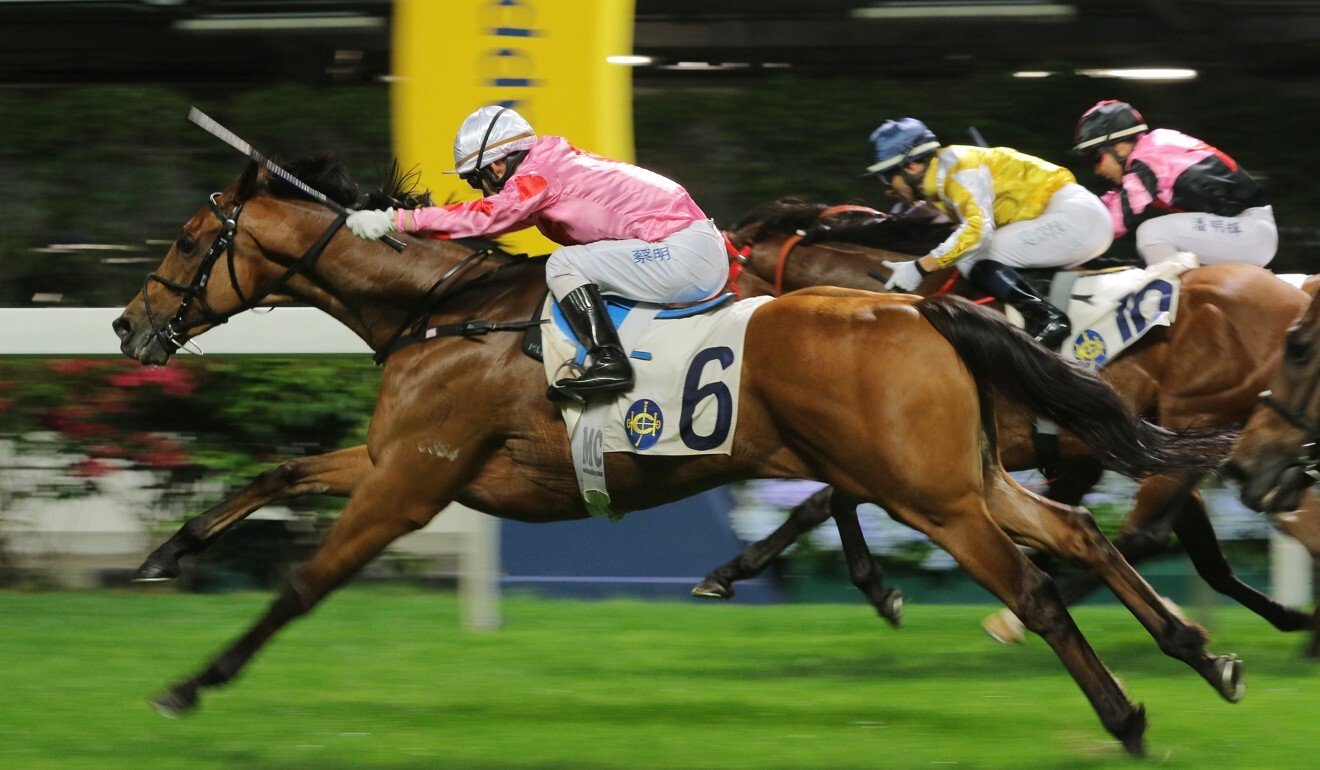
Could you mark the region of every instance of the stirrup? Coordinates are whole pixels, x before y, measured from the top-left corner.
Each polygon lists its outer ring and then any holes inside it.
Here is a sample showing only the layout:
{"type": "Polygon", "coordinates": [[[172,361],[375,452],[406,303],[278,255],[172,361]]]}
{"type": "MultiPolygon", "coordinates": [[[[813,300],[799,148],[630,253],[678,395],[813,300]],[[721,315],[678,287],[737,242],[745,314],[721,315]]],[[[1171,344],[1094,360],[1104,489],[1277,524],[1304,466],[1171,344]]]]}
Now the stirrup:
{"type": "Polygon", "coordinates": [[[1071,322],[1065,318],[1049,321],[1034,335],[1034,339],[1045,347],[1056,352],[1064,342],[1068,339],[1072,332],[1071,322]]]}

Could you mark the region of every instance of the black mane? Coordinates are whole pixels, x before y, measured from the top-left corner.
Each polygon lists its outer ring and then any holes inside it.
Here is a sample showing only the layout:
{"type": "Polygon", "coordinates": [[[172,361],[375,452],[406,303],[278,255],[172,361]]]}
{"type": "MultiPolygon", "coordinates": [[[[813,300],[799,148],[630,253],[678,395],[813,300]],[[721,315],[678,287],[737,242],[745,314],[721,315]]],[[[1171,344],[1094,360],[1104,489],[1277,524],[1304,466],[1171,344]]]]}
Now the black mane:
{"type": "Polygon", "coordinates": [[[797,230],[811,227],[818,223],[820,213],[829,207],[825,204],[813,203],[797,197],[783,197],[758,206],[745,214],[730,226],[730,231],[737,231],[754,224],[759,224],[764,232],[777,233],[792,233],[797,230]]]}
{"type": "MultiPolygon", "coordinates": [[[[397,160],[392,160],[382,173],[383,181],[378,188],[362,194],[359,184],[349,176],[340,157],[334,152],[295,160],[282,166],[292,175],[341,205],[353,209],[413,209],[434,205],[430,191],[419,187],[420,171],[415,167],[403,172],[397,160]]],[[[291,199],[310,199],[307,195],[278,177],[272,175],[267,178],[266,191],[272,196],[291,199]]],[[[498,239],[484,237],[455,239],[456,243],[473,250],[489,249],[506,255],[508,251],[498,239]]]]}
{"type": "Polygon", "coordinates": [[[952,232],[952,224],[932,220],[929,207],[923,208],[919,215],[897,216],[859,212],[844,212],[820,220],[820,215],[830,205],[810,202],[794,197],[786,197],[758,206],[736,221],[730,229],[735,232],[754,225],[760,225],[760,235],[776,234],[792,234],[800,230],[810,230],[825,223],[830,229],[828,234],[819,240],[848,243],[907,254],[925,254],[941,242],[952,232]]]}

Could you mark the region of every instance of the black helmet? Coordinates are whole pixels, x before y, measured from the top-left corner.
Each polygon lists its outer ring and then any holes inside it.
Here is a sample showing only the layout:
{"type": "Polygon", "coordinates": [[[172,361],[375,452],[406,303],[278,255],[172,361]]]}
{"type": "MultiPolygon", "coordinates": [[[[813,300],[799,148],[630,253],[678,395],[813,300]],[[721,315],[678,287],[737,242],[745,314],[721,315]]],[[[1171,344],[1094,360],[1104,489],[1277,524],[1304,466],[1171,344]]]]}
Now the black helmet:
{"type": "Polygon", "coordinates": [[[1128,103],[1115,100],[1105,100],[1099,102],[1084,113],[1079,120],[1075,133],[1073,152],[1077,154],[1087,154],[1119,140],[1131,139],[1149,130],[1141,114],[1128,103]]]}

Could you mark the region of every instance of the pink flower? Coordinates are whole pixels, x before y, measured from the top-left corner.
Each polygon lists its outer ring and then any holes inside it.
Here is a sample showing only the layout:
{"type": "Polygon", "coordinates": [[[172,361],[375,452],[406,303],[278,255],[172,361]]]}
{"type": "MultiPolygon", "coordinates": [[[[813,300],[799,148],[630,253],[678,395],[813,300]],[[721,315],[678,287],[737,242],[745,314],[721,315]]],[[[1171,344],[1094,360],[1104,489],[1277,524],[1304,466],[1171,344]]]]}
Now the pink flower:
{"type": "Polygon", "coordinates": [[[110,464],[102,460],[94,458],[89,458],[70,466],[69,471],[72,475],[80,477],[91,478],[98,477],[110,472],[113,468],[110,464]]]}

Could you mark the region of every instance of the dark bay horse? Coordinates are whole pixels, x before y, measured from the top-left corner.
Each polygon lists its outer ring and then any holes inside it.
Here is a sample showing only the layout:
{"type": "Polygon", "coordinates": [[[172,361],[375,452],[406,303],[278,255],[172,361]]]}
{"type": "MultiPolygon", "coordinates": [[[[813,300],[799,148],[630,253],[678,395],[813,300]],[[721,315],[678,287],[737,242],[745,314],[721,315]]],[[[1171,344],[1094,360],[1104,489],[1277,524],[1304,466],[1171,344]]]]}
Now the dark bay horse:
{"type": "MultiPolygon", "coordinates": [[[[1169,328],[1157,328],[1100,372],[1133,409],[1169,429],[1203,426],[1230,427],[1244,423],[1278,363],[1284,331],[1305,305],[1306,296],[1261,268],[1243,264],[1200,267],[1184,274],[1177,321],[1169,328]]],[[[746,261],[738,281],[742,296],[773,293],[777,284],[786,292],[820,283],[880,291],[877,275],[887,276],[881,260],[907,260],[928,252],[951,232],[952,226],[924,216],[894,218],[850,210],[822,220],[827,206],[786,198],[757,208],[730,228],[733,242],[746,250],[746,261]],[[814,234],[824,224],[823,241],[804,242],[785,252],[799,230],[814,234]]],[[[1144,479],[1116,545],[1132,563],[1167,550],[1171,531],[1177,535],[1200,575],[1215,589],[1244,605],[1282,631],[1309,629],[1313,616],[1281,605],[1238,579],[1225,559],[1196,486],[1203,474],[1197,470],[1177,470],[1144,479]]],[[[831,516],[826,489],[799,506],[779,530],[707,575],[692,593],[722,599],[732,595],[732,583],[758,573],[803,533],[831,516]]],[[[1050,482],[1048,497],[1074,506],[1099,479],[1103,469],[1085,447],[1066,435],[1061,437],[1058,476],[1050,482]]],[[[1030,470],[1038,465],[1030,415],[1002,402],[997,411],[1002,461],[1011,470],[1030,470]]],[[[880,572],[868,562],[850,563],[853,579],[883,615],[892,618],[889,606],[895,591],[880,584],[880,572]]],[[[1099,585],[1088,575],[1077,575],[1060,582],[1065,602],[1078,600],[1099,585]]],[[[949,288],[958,275],[952,270],[933,273],[917,291],[929,295],[949,288]]],[[[1021,630],[994,616],[987,620],[987,630],[1002,641],[1019,641],[1021,630]]]]}
{"type": "MultiPolygon", "coordinates": [[[[1242,695],[1240,660],[1206,653],[1204,633],[1174,614],[1107,541],[1085,511],[1045,500],[1019,487],[997,460],[992,393],[1067,427],[1111,466],[1133,475],[1215,465],[1226,450],[1227,434],[1178,435],[1138,419],[1104,381],[1066,365],[990,312],[957,298],[925,299],[828,289],[794,294],[756,309],[747,328],[736,436],[730,456],[652,457],[611,453],[605,459],[613,500],[624,511],[661,504],[722,483],[747,478],[811,478],[829,482],[849,504],[872,501],[931,538],[1047,641],[1088,698],[1105,727],[1135,754],[1143,751],[1144,710],[1130,701],[1077,629],[1048,577],[1024,558],[1014,541],[1041,548],[1099,573],[1169,655],[1185,662],[1230,701],[1242,695]]],[[[446,337],[397,349],[388,357],[366,447],[372,469],[357,480],[343,513],[256,624],[197,674],[179,682],[153,702],[166,714],[195,708],[202,689],[228,683],[282,626],[307,612],[397,537],[419,528],[454,499],[493,515],[537,522],[584,518],[564,428],[556,407],[546,399],[543,366],[521,354],[515,334],[446,337]]],[[[216,194],[188,221],[161,264],[114,325],[124,353],[144,364],[162,365],[189,339],[257,304],[306,303],[333,315],[381,352],[438,284],[427,325],[459,325],[475,316],[497,320],[525,320],[547,291],[540,264],[455,242],[410,238],[402,256],[342,231],[342,216],[284,190],[253,163],[227,190],[216,194]]],[[[346,204],[353,196],[322,188],[346,204]]]]}

